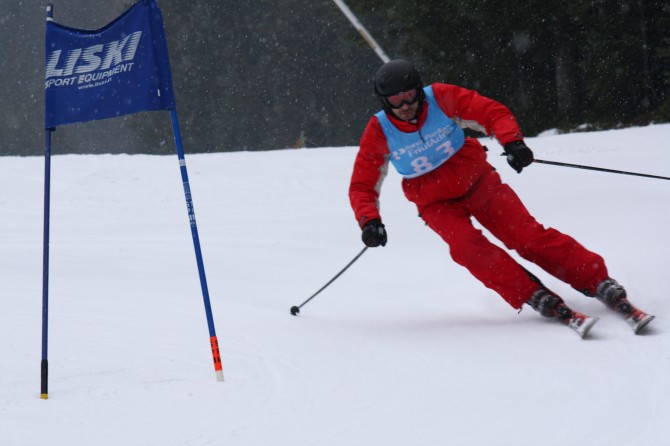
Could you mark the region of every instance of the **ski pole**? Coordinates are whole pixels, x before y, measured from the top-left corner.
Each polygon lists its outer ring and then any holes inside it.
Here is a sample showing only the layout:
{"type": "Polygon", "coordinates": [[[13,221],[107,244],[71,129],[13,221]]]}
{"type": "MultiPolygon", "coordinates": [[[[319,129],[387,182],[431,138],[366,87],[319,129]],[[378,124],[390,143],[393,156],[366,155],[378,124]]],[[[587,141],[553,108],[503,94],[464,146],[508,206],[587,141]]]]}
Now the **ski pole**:
{"type": "Polygon", "coordinates": [[[356,255],[346,266],[321,288],[301,304],[298,306],[293,306],[290,310],[292,315],[296,315],[300,312],[300,308],[306,304],[315,297],[322,291],[326,288],[348,269],[356,260],[358,260],[368,248],[367,246],[361,250],[361,252],[356,255]]]}
{"type": "Polygon", "coordinates": [[[537,163],[553,165],[565,167],[569,167],[583,169],[613,173],[631,175],[652,178],[659,179],[670,180],[670,177],[659,176],[639,173],[623,171],[582,165],[573,164],[558,162],[535,159],[534,162],[537,163]]]}

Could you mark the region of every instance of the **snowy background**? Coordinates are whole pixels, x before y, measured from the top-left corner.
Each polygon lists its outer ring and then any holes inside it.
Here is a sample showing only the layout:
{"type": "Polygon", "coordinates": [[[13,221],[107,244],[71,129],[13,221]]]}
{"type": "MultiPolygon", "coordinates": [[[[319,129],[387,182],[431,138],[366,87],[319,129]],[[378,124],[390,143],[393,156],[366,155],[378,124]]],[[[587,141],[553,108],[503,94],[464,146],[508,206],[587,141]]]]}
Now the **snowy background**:
{"type": "MultiPolygon", "coordinates": [[[[368,250],[355,265],[293,317],[288,313],[326,283],[364,247],[346,197],[356,147],[186,155],[226,382],[215,381],[207,326],[176,156],[68,155],[52,157],[49,400],[40,400],[43,161],[42,157],[0,157],[0,445],[294,445],[562,445],[570,444],[613,445],[665,444],[670,436],[670,310],[668,272],[670,182],[536,164],[518,175],[504,163],[498,143],[486,139],[490,159],[542,223],[562,230],[605,257],[612,276],[627,287],[632,302],[658,317],[643,334],[635,336],[625,322],[600,304],[524,263],[574,308],[601,318],[587,340],[527,308],[519,314],[450,259],[447,246],[417,218],[415,208],[403,198],[397,173],[390,173],[382,191],[382,212],[390,236],[387,247],[368,250]]],[[[537,158],[670,176],[670,124],[614,131],[543,136],[526,139],[537,158]]]]}

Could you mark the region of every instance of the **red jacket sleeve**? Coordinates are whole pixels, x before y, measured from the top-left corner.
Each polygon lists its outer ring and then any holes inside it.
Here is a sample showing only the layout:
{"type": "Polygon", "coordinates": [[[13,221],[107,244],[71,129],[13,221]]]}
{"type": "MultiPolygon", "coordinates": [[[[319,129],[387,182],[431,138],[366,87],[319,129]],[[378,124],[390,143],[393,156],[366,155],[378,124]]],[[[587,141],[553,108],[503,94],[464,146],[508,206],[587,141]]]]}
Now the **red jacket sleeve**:
{"type": "Polygon", "coordinates": [[[349,191],[349,197],[357,222],[361,228],[371,219],[381,219],[379,211],[379,196],[382,184],[388,170],[389,151],[385,136],[377,118],[373,116],[368,123],[361,139],[360,146],[354,165],[349,191]]]}
{"type": "Polygon", "coordinates": [[[501,103],[480,95],[477,91],[471,90],[453,85],[436,83],[431,85],[437,101],[443,111],[462,128],[469,128],[495,137],[502,146],[513,141],[524,139],[515,117],[509,109],[501,103]]]}

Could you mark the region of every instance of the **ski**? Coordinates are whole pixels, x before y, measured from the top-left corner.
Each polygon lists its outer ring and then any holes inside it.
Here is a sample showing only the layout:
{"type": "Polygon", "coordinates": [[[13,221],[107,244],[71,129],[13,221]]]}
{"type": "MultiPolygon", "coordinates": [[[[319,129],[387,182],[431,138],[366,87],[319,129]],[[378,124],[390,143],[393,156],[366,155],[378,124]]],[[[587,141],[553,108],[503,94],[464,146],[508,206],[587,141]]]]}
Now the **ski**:
{"type": "Polygon", "coordinates": [[[632,306],[631,312],[623,315],[626,322],[632,329],[635,334],[639,334],[655,317],[655,316],[646,313],[632,306]]]}
{"type": "Polygon", "coordinates": [[[626,322],[631,328],[636,335],[643,330],[655,317],[655,316],[646,313],[633,305],[625,298],[618,300],[614,305],[607,305],[612,309],[623,317],[626,322]]]}
{"type": "Polygon", "coordinates": [[[587,336],[591,329],[599,319],[598,317],[593,317],[574,311],[571,317],[562,321],[571,328],[583,339],[587,336]]]}

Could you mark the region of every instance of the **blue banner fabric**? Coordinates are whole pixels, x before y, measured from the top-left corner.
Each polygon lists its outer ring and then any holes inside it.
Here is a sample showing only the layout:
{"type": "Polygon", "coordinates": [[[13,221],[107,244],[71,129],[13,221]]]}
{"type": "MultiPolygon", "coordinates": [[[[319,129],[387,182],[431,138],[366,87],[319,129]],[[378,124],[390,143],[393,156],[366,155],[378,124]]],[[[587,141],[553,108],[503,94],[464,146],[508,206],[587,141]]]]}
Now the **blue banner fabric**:
{"type": "Polygon", "coordinates": [[[139,0],[129,10],[101,29],[92,31],[70,28],[48,20],[46,26],[45,128],[53,128],[60,125],[105,119],[143,111],[174,110],[175,104],[167,45],[161,12],[154,0],[139,0]]]}

